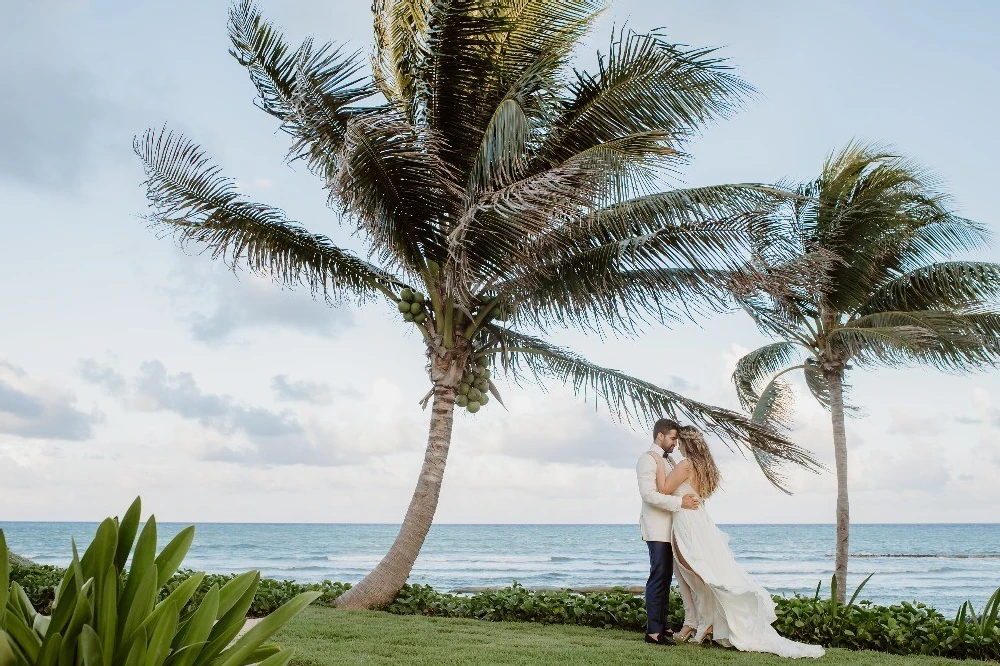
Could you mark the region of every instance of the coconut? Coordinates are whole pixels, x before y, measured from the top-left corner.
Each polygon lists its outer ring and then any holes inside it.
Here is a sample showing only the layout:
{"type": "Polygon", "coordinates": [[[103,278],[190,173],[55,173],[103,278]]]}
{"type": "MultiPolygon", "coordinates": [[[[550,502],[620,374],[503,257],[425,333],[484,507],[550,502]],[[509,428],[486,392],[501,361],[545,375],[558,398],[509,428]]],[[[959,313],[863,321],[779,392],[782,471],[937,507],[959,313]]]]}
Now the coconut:
{"type": "Polygon", "coordinates": [[[468,395],[470,400],[478,400],[482,397],[482,393],[478,388],[473,387],[469,389],[468,395]]]}
{"type": "Polygon", "coordinates": [[[456,405],[460,407],[464,407],[468,405],[469,401],[467,396],[459,394],[456,398],[456,405]]]}
{"type": "Polygon", "coordinates": [[[404,320],[408,322],[410,322],[414,321],[414,315],[409,312],[405,312],[407,313],[403,313],[404,320]]]}
{"type": "Polygon", "coordinates": [[[423,293],[419,292],[414,292],[413,297],[414,302],[420,303],[424,303],[425,299],[425,295],[423,293]]]}
{"type": "Polygon", "coordinates": [[[490,376],[490,369],[486,368],[481,369],[483,370],[481,375],[484,379],[489,380],[490,376]]]}
{"type": "Polygon", "coordinates": [[[427,318],[427,316],[425,312],[422,311],[420,312],[414,316],[414,321],[419,324],[424,322],[427,318]]]}
{"type": "Polygon", "coordinates": [[[410,312],[415,315],[423,310],[423,304],[415,302],[410,304],[410,312]]]}
{"type": "Polygon", "coordinates": [[[488,367],[488,363],[489,363],[488,359],[484,356],[476,359],[476,365],[480,368],[484,369],[488,367]]]}
{"type": "Polygon", "coordinates": [[[410,305],[407,301],[400,300],[398,303],[398,308],[400,312],[409,312],[410,305]]]}
{"type": "Polygon", "coordinates": [[[459,385],[458,390],[459,394],[464,395],[468,395],[472,387],[469,383],[464,382],[459,385]]]}
{"type": "Polygon", "coordinates": [[[475,378],[472,372],[466,371],[463,375],[461,381],[467,384],[472,384],[475,378]]]}
{"type": "Polygon", "coordinates": [[[478,412],[481,406],[481,403],[477,401],[469,401],[467,408],[470,413],[474,413],[478,412]]]}
{"type": "Polygon", "coordinates": [[[473,386],[481,391],[486,391],[489,386],[488,380],[480,378],[474,382],[473,386]]]}
{"type": "Polygon", "coordinates": [[[484,406],[489,402],[489,398],[488,394],[484,392],[481,396],[479,401],[482,406],[484,406]]]}
{"type": "Polygon", "coordinates": [[[412,302],[414,297],[413,291],[409,288],[404,288],[401,293],[401,299],[405,301],[412,302]]]}

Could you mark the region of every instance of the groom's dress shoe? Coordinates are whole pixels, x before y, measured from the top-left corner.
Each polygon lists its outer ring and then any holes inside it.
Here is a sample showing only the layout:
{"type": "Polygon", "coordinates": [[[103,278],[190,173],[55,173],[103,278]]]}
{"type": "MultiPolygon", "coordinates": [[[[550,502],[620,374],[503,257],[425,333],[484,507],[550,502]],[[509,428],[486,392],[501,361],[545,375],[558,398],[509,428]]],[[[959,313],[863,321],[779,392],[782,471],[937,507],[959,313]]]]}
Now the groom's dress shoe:
{"type": "Polygon", "coordinates": [[[668,640],[668,637],[661,633],[655,640],[648,634],[644,634],[644,641],[648,643],[660,645],[674,645],[674,641],[668,640]]]}

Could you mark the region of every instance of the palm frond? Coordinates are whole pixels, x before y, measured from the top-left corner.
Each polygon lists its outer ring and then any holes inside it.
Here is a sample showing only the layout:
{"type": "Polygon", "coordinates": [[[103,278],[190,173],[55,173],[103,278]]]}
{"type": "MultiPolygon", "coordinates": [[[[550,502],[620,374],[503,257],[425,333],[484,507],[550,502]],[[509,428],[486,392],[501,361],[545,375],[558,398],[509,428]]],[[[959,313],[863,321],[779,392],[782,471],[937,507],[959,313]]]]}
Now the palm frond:
{"type": "Polygon", "coordinates": [[[511,29],[511,17],[498,10],[498,4],[492,0],[430,0],[428,11],[427,56],[419,72],[421,83],[418,93],[428,129],[444,138],[443,159],[460,173],[469,173],[488,121],[510,83],[500,76],[502,69],[497,59],[498,48],[511,29]]]}
{"type": "Polygon", "coordinates": [[[372,7],[374,22],[375,48],[372,55],[372,62],[375,84],[385,98],[400,109],[410,122],[415,122],[417,113],[417,89],[419,85],[419,71],[421,63],[427,56],[426,43],[429,30],[428,15],[433,0],[374,0],[372,7]]]}
{"type": "Polygon", "coordinates": [[[1000,265],[986,262],[961,262],[953,261],[926,265],[887,281],[874,290],[860,311],[863,315],[881,311],[958,309],[984,302],[995,302],[1000,300],[1000,265]]]}
{"type": "MultiPolygon", "coordinates": [[[[803,369],[803,374],[807,388],[816,400],[827,410],[831,410],[831,398],[829,382],[819,366],[816,363],[814,359],[807,359],[803,369]]],[[[848,387],[845,383],[842,390],[844,394],[848,393],[848,387]]],[[[845,403],[845,409],[848,409],[846,402],[845,403]]]]}
{"type": "Polygon", "coordinates": [[[905,366],[926,358],[925,354],[936,346],[960,343],[962,335],[957,318],[953,314],[944,312],[880,312],[854,319],[843,326],[830,331],[828,338],[829,343],[842,351],[845,357],[856,360],[860,364],[880,364],[892,366],[905,366]]]}
{"type": "Polygon", "coordinates": [[[557,347],[537,338],[494,325],[488,325],[488,332],[498,343],[495,348],[482,352],[500,355],[499,366],[517,377],[527,372],[540,382],[550,378],[572,387],[576,395],[603,401],[614,417],[624,422],[636,417],[648,425],[664,415],[684,421],[690,421],[718,437],[732,449],[742,451],[760,449],[777,463],[791,463],[817,470],[820,466],[810,453],[800,448],[769,426],[753,422],[746,416],[727,409],[703,404],[616,370],[596,365],[570,351],[557,347]]]}
{"type": "Polygon", "coordinates": [[[748,411],[754,410],[759,403],[767,385],[771,383],[775,375],[781,373],[801,360],[804,350],[800,345],[789,341],[782,341],[765,345],[743,356],[737,362],[732,377],[741,406],[748,411]]]}
{"type": "Polygon", "coordinates": [[[519,179],[540,136],[544,134],[555,104],[554,91],[562,85],[561,71],[567,64],[578,41],[591,27],[606,5],[605,0],[504,0],[495,4],[498,14],[505,19],[506,30],[495,45],[496,74],[502,95],[491,102],[494,109],[482,132],[482,137],[471,175],[470,191],[496,189],[519,179]]]}
{"type": "Polygon", "coordinates": [[[881,330],[885,327],[905,328],[915,327],[923,331],[924,339],[911,345],[901,345],[898,349],[886,350],[883,344],[874,343],[871,350],[863,350],[859,355],[859,362],[871,364],[906,365],[924,364],[946,371],[965,371],[991,366],[998,361],[998,341],[1000,337],[1000,314],[989,308],[977,308],[972,310],[883,312],[865,316],[851,322],[848,326],[867,327],[881,330]]]}
{"type": "MultiPolygon", "coordinates": [[[[754,422],[766,424],[776,429],[788,426],[791,417],[794,404],[794,393],[790,385],[780,375],[775,377],[765,386],[751,412],[751,418],[754,422]]],[[[801,368],[805,366],[794,366],[785,370],[790,371],[801,368]]]]}
{"type": "Polygon", "coordinates": [[[441,259],[447,251],[445,221],[455,215],[460,190],[449,167],[440,157],[440,139],[433,135],[420,136],[398,112],[387,111],[380,114],[355,116],[349,121],[345,134],[343,154],[340,167],[331,184],[331,203],[336,203],[363,229],[381,261],[415,270],[423,267],[424,256],[441,259]]]}
{"type": "Polygon", "coordinates": [[[497,292],[517,305],[510,308],[512,323],[522,327],[527,326],[543,331],[553,327],[573,326],[579,329],[603,333],[606,329],[616,333],[633,334],[646,324],[655,323],[667,325],[686,319],[693,321],[697,315],[728,310],[728,287],[731,275],[728,271],[717,271],[681,268],[651,268],[623,269],[615,262],[596,262],[588,264],[581,261],[555,267],[532,279],[529,287],[520,290],[516,284],[501,283],[496,286],[497,292]]]}
{"type": "Polygon", "coordinates": [[[599,55],[597,73],[578,72],[568,91],[563,110],[553,125],[553,130],[540,151],[548,159],[559,161],[594,146],[621,136],[650,131],[664,132],[679,139],[689,136],[705,122],[730,114],[751,91],[747,84],[731,73],[723,60],[716,57],[713,49],[683,49],[655,33],[642,34],[624,30],[613,36],[607,53],[599,55]]]}
{"type": "Polygon", "coordinates": [[[201,148],[177,133],[151,130],[134,140],[134,149],[145,167],[147,195],[154,209],[148,220],[173,232],[182,244],[193,243],[205,246],[214,258],[221,259],[235,269],[240,263],[289,287],[305,285],[315,294],[328,298],[350,295],[363,300],[379,294],[390,294],[401,284],[393,275],[337,247],[325,236],[312,234],[296,223],[288,220],[280,210],[248,201],[239,195],[232,180],[223,176],[220,168],[212,164],[201,148]]]}
{"type": "Polygon", "coordinates": [[[329,43],[317,48],[308,39],[296,50],[291,49],[277,28],[265,19],[257,6],[250,0],[245,0],[230,7],[229,32],[232,45],[230,52],[248,71],[259,96],[258,106],[282,122],[282,129],[296,139],[289,154],[291,158],[305,157],[312,169],[327,179],[336,167],[336,159],[343,142],[348,120],[360,110],[352,105],[373,95],[375,91],[367,77],[362,75],[362,62],[358,53],[347,53],[329,43]]]}

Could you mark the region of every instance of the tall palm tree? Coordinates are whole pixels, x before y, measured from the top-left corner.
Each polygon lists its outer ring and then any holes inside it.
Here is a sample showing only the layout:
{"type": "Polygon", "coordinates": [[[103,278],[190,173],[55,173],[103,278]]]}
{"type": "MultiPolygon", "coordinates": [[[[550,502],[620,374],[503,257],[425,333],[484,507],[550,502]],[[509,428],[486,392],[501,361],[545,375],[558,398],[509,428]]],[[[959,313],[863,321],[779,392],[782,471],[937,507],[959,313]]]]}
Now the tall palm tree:
{"type": "Polygon", "coordinates": [[[734,411],[706,405],[587,360],[538,337],[554,326],[628,334],[650,321],[671,321],[720,307],[731,284],[754,277],[748,267],[752,214],[774,192],[751,184],[657,191],[658,174],[682,164],[685,139],[738,105],[749,89],[708,49],[681,49],[657,34],[616,33],[593,74],[570,69],[569,57],[602,8],[601,0],[375,0],[373,76],[364,76],[360,57],[308,40],[294,50],[249,1],[232,6],[229,24],[233,55],[249,72],[262,108],[293,138],[290,159],[303,160],[320,178],[341,221],[355,228],[368,247],[366,260],[287,219],[279,209],[245,200],[196,144],[172,132],[150,130],[134,144],[146,170],[152,222],[173,231],[180,242],[207,246],[215,258],[265,274],[287,286],[306,286],[327,300],[380,301],[402,312],[402,326],[416,327],[425,343],[432,409],[424,463],[397,539],[377,567],[338,601],[342,607],[368,607],[389,602],[408,577],[435,514],[457,405],[474,413],[498,394],[490,372],[502,371],[513,380],[555,380],[572,385],[576,393],[601,399],[617,417],[650,420],[667,413],[702,425],[732,447],[758,449],[772,460],[812,465],[812,458],[776,431],[734,411]]]}
{"type": "MultiPolygon", "coordinates": [[[[759,288],[740,295],[740,302],[764,333],[779,340],[747,354],[737,362],[733,378],[741,402],[755,421],[779,426],[790,416],[792,394],[784,376],[800,370],[812,395],[831,412],[837,484],[835,577],[838,597],[842,602],[846,592],[849,532],[849,513],[844,391],[848,368],[896,367],[920,364],[947,370],[965,370],[994,363],[1000,356],[1000,264],[954,261],[955,254],[983,247],[989,238],[981,226],[950,211],[947,197],[936,191],[934,179],[923,169],[878,147],[854,143],[827,158],[819,178],[799,188],[798,197],[776,202],[768,228],[798,245],[798,261],[826,267],[777,292],[759,288]]],[[[769,470],[767,452],[757,451],[758,460],[769,470]]],[[[766,248],[758,259],[769,264],[766,248]]]]}

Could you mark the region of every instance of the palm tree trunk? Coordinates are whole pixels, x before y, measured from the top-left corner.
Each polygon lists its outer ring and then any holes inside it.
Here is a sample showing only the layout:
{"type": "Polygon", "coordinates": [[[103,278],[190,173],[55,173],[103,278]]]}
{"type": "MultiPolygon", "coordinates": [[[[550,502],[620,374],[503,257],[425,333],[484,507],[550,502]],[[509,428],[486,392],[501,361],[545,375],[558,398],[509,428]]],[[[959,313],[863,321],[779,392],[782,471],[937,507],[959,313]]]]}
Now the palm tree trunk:
{"type": "Polygon", "coordinates": [[[839,603],[843,603],[846,599],[850,520],[849,511],[848,487],[847,452],[843,397],[843,369],[826,372],[830,393],[831,413],[838,489],[837,498],[836,523],[835,577],[837,583],[836,598],[839,603]]]}
{"type": "Polygon", "coordinates": [[[434,389],[434,395],[427,447],[423,464],[414,493],[399,532],[392,546],[377,566],[360,582],[338,598],[336,603],[339,608],[362,609],[382,606],[391,602],[408,578],[434,517],[437,505],[451,439],[454,415],[455,388],[438,385],[434,389]]]}

